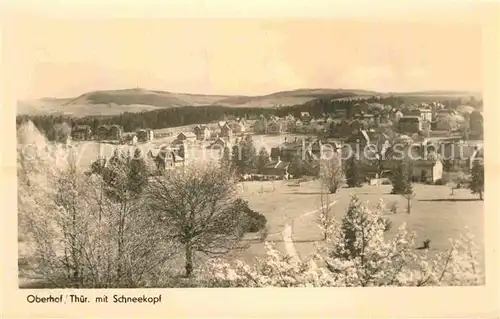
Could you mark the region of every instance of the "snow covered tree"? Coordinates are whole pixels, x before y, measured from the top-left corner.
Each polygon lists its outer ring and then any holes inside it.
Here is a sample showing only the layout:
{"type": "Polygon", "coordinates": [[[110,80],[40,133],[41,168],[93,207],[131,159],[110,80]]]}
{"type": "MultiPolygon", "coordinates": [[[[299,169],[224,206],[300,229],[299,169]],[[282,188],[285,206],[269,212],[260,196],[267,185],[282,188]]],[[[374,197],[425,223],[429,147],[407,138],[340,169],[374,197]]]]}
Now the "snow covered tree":
{"type": "Polygon", "coordinates": [[[339,156],[334,156],[330,159],[322,159],[320,162],[320,179],[323,185],[327,188],[330,193],[336,193],[341,184],[343,176],[341,160],[339,156]]]}

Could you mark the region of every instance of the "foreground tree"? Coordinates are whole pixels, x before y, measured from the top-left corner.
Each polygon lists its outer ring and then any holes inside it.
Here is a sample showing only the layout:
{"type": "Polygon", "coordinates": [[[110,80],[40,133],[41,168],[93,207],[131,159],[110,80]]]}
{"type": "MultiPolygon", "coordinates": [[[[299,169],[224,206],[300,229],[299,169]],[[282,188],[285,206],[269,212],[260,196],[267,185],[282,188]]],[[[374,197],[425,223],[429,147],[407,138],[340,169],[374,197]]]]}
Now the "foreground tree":
{"type": "Polygon", "coordinates": [[[341,184],[343,176],[341,158],[337,155],[333,155],[332,159],[322,159],[320,163],[320,179],[322,184],[327,188],[330,193],[336,193],[341,184]]]}
{"type": "Polygon", "coordinates": [[[469,185],[470,191],[471,189],[472,194],[478,194],[481,201],[482,199],[483,201],[484,185],[484,165],[483,163],[479,161],[475,161],[472,168],[471,173],[472,176],[469,185]]]}
{"type": "Polygon", "coordinates": [[[28,246],[31,252],[29,262],[33,266],[26,270],[26,276],[40,279],[54,288],[109,288],[142,287],[150,285],[165,276],[163,268],[176,249],[160,241],[162,230],[154,227],[154,223],[148,218],[149,212],[144,208],[139,199],[109,198],[105,192],[107,185],[98,174],[87,175],[82,173],[75,164],[74,157],[69,154],[67,167],[59,169],[52,180],[47,178],[41,185],[47,190],[43,193],[28,191],[29,188],[39,189],[39,180],[33,182],[27,190],[22,183],[18,191],[23,198],[19,206],[20,213],[24,216],[22,231],[27,238],[28,246]]]}
{"type": "Polygon", "coordinates": [[[154,212],[156,223],[167,232],[163,238],[167,241],[176,241],[183,247],[185,258],[185,276],[190,278],[194,269],[194,258],[196,253],[201,253],[210,257],[225,254],[231,250],[238,247],[240,240],[244,233],[243,228],[245,217],[244,212],[234,209],[235,198],[235,179],[228,172],[208,163],[207,166],[193,166],[187,167],[183,170],[173,170],[163,177],[158,177],[152,181],[147,193],[147,198],[150,209],[154,212]]]}
{"type": "Polygon", "coordinates": [[[434,286],[481,285],[484,279],[479,269],[476,258],[477,250],[472,236],[465,236],[453,242],[449,250],[430,258],[426,251],[417,250],[414,244],[415,235],[408,233],[403,223],[391,239],[385,235],[387,227],[383,217],[383,205],[379,205],[377,209],[371,210],[357,198],[353,198],[347,213],[340,223],[330,223],[331,230],[325,246],[319,247],[315,258],[327,266],[319,266],[313,259],[301,261],[279,251],[267,243],[267,256],[252,266],[240,261],[231,264],[218,261],[213,262],[206,268],[210,286],[237,287],[354,287],[377,286],[434,286]]]}

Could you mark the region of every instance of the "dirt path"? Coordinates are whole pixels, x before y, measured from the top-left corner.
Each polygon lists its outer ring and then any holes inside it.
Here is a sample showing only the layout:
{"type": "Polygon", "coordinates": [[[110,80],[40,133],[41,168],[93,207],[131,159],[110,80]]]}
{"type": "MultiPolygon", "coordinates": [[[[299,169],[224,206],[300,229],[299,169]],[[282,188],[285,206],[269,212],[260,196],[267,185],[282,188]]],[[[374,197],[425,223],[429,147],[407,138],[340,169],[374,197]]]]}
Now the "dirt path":
{"type": "MultiPolygon", "coordinates": [[[[295,221],[296,220],[302,217],[314,214],[320,211],[323,208],[319,208],[312,211],[304,213],[294,218],[288,219],[282,232],[283,239],[285,246],[286,253],[296,260],[300,260],[300,257],[296,251],[295,246],[293,242],[292,231],[292,226],[295,221]]],[[[312,267],[317,268],[316,262],[312,261],[312,267]]],[[[331,202],[328,206],[329,207],[335,204],[335,202],[331,202]]]]}

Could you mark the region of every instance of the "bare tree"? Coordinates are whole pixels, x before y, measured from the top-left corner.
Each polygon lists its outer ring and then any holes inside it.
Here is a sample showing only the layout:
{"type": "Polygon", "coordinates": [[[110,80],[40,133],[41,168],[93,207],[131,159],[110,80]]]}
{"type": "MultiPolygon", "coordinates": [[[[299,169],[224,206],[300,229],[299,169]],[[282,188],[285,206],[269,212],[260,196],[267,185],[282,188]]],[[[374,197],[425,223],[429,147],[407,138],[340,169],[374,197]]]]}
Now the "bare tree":
{"type": "Polygon", "coordinates": [[[333,155],[332,158],[326,159],[322,159],[320,163],[320,179],[323,185],[327,187],[328,191],[331,193],[336,193],[341,184],[343,176],[342,165],[340,157],[336,155],[333,155]]]}
{"type": "Polygon", "coordinates": [[[325,191],[323,186],[321,189],[321,199],[320,197],[321,203],[319,221],[319,225],[323,232],[323,241],[327,241],[333,230],[335,220],[331,215],[330,208],[335,202],[330,200],[329,192],[325,191]]]}
{"type": "Polygon", "coordinates": [[[411,203],[412,199],[416,196],[416,194],[410,184],[410,186],[406,188],[404,192],[401,194],[407,201],[407,213],[410,214],[411,210],[411,203]]]}
{"type": "Polygon", "coordinates": [[[148,192],[148,200],[149,206],[155,214],[157,222],[168,231],[165,235],[165,240],[173,240],[180,243],[184,249],[185,255],[185,276],[190,278],[194,269],[194,258],[196,253],[201,253],[211,257],[225,254],[237,247],[243,235],[243,225],[245,217],[243,212],[234,209],[235,191],[235,178],[226,171],[209,163],[204,166],[190,166],[183,170],[171,170],[164,176],[156,177],[151,183],[148,192]]]}

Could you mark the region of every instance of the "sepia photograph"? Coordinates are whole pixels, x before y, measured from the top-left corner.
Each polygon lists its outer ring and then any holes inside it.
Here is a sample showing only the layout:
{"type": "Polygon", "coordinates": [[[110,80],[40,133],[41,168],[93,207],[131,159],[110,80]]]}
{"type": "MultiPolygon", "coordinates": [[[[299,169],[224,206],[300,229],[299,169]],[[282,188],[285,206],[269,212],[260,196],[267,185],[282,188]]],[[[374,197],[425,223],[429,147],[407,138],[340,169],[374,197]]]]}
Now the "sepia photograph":
{"type": "MultiPolygon", "coordinates": [[[[359,18],[200,18],[85,19],[36,17],[14,31],[20,83],[17,88],[15,133],[5,137],[16,142],[17,209],[17,256],[17,289],[31,291],[27,302],[38,303],[43,290],[77,291],[67,302],[85,302],[78,289],[251,288],[479,287],[486,284],[486,203],[496,191],[485,192],[485,149],[495,147],[485,142],[484,33],[480,18],[442,20],[437,14],[426,20],[359,18]]],[[[144,297],[143,303],[164,303],[166,297],[153,293],[144,297]]],[[[136,302],[135,296],[113,295],[116,303],[136,302]]],[[[62,302],[66,296],[55,293],[48,302],[62,302]]]]}

